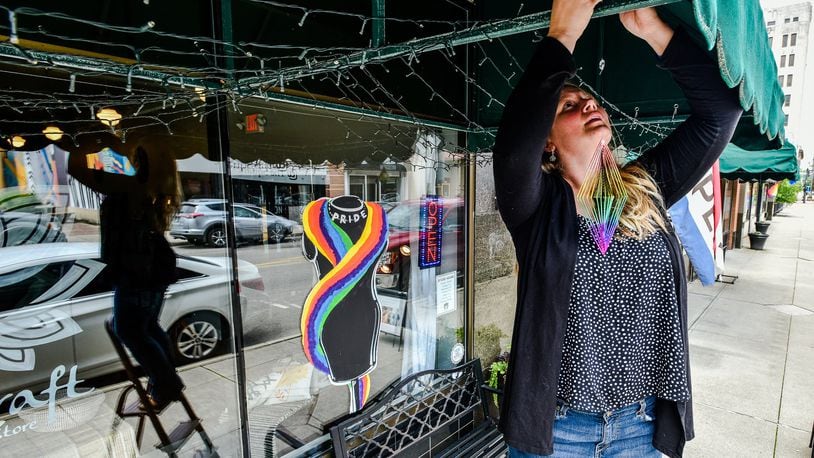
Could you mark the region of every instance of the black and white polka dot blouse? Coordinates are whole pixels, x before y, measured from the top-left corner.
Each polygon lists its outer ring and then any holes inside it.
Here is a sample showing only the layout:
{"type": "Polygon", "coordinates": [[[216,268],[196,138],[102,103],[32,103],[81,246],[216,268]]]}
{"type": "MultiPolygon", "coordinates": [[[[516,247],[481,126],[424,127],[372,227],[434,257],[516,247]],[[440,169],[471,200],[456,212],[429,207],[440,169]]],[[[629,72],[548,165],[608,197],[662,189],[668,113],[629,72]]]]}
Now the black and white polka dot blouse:
{"type": "Polygon", "coordinates": [[[557,396],[578,411],[602,412],[627,405],[651,395],[675,401],[687,400],[689,396],[674,278],[665,235],[659,232],[643,240],[615,238],[605,255],[601,254],[591,235],[587,219],[579,215],[579,242],[557,396]]]}

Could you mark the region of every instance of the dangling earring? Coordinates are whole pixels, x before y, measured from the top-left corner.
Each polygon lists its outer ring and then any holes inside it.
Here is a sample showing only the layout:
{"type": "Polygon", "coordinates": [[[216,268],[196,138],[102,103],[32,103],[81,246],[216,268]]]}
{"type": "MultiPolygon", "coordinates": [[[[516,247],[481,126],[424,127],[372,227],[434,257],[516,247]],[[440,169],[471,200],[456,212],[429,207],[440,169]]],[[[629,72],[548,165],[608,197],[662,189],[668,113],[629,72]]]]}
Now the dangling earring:
{"type": "Polygon", "coordinates": [[[552,162],[556,162],[557,159],[555,154],[556,150],[554,147],[550,152],[549,161],[552,162]]]}

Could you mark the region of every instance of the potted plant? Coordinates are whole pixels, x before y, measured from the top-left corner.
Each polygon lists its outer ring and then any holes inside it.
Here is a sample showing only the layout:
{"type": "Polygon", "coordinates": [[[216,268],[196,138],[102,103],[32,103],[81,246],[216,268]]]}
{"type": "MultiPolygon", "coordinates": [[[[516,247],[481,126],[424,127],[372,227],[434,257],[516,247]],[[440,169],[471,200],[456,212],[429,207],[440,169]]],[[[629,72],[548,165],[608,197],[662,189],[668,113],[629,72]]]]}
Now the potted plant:
{"type": "Polygon", "coordinates": [[[756,250],[763,250],[767,239],[769,237],[767,234],[759,232],[751,232],[749,234],[750,244],[750,248],[756,250]]]}
{"type": "MultiPolygon", "coordinates": [[[[491,363],[487,370],[486,384],[491,388],[502,392],[504,388],[507,374],[510,354],[507,352],[502,352],[495,361],[491,363]]],[[[488,404],[489,413],[492,418],[499,418],[501,396],[496,393],[492,393],[491,400],[488,404]]]]}

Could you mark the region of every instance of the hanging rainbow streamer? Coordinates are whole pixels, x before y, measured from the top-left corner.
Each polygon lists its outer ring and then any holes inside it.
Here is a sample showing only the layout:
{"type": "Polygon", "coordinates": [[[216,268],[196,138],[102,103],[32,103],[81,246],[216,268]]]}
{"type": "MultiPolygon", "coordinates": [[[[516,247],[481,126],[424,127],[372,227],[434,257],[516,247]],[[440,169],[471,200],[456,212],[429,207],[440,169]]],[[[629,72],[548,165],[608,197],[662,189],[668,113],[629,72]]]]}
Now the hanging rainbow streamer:
{"type": "Polygon", "coordinates": [[[365,375],[358,379],[356,398],[356,406],[357,410],[361,410],[364,406],[369,398],[370,390],[370,381],[369,374],[365,374],[365,375]]]}
{"type": "MultiPolygon", "coordinates": [[[[327,318],[339,302],[343,300],[358,284],[364,275],[377,261],[387,242],[387,225],[385,213],[378,204],[365,203],[367,214],[364,230],[358,241],[354,244],[343,229],[331,220],[328,210],[329,199],[322,198],[307,204],[303,214],[303,226],[305,235],[317,249],[334,267],[319,280],[306,298],[301,319],[302,344],[307,358],[317,369],[327,374],[330,372],[321,340],[321,334],[327,318]]],[[[359,393],[365,394],[364,400],[369,392],[369,380],[362,376],[359,393]]]]}
{"type": "Polygon", "coordinates": [[[589,226],[594,239],[600,251],[604,255],[608,250],[628,196],[620,175],[618,165],[607,145],[602,141],[598,146],[586,173],[586,178],[576,196],[576,200],[580,210],[590,221],[589,226]]]}

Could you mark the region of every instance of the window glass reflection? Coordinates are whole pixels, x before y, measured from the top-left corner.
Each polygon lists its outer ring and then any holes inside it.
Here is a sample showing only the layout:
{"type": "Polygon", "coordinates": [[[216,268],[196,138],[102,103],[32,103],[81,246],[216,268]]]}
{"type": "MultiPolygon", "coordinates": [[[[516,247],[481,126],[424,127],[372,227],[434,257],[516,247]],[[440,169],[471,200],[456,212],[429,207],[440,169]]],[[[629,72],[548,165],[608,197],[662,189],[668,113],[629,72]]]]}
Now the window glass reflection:
{"type": "Polygon", "coordinates": [[[284,237],[272,237],[270,226],[258,242],[247,236],[237,247],[238,258],[256,265],[265,286],[264,291],[244,291],[249,300],[243,328],[246,353],[250,442],[252,453],[282,453],[293,448],[292,443],[307,442],[324,436],[330,426],[378,395],[390,382],[423,369],[452,367],[463,354],[464,267],[464,167],[456,154],[456,133],[417,128],[409,124],[351,117],[326,111],[252,101],[240,106],[244,117],[261,112],[268,121],[262,134],[233,131],[231,172],[235,209],[236,236],[240,236],[243,209],[259,209],[265,219],[279,218],[289,232],[284,237]],[[355,243],[362,239],[372,206],[381,210],[388,227],[383,235],[384,246],[369,268],[355,243]],[[354,142],[344,126],[372,142],[354,142]],[[290,153],[285,145],[298,144],[303,154],[290,153]],[[334,285],[352,285],[332,296],[334,285]],[[319,312],[324,292],[327,313],[319,312]],[[348,283],[331,281],[348,274],[348,283]],[[268,433],[283,428],[285,435],[268,433]],[[356,268],[360,278],[350,278],[356,268]],[[321,318],[325,325],[311,325],[321,318]]]}

